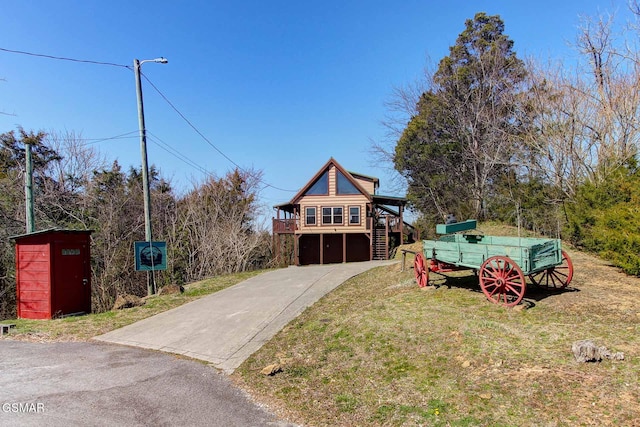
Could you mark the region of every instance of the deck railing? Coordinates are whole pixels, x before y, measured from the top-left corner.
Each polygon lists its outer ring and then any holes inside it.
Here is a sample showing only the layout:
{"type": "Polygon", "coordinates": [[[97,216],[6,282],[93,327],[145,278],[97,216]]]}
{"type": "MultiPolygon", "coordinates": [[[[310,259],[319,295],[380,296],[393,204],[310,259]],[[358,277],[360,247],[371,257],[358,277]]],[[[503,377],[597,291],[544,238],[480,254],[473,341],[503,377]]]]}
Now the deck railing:
{"type": "Polygon", "coordinates": [[[293,234],[297,229],[297,219],[275,219],[274,217],[273,221],[272,230],[274,234],[293,234]]]}

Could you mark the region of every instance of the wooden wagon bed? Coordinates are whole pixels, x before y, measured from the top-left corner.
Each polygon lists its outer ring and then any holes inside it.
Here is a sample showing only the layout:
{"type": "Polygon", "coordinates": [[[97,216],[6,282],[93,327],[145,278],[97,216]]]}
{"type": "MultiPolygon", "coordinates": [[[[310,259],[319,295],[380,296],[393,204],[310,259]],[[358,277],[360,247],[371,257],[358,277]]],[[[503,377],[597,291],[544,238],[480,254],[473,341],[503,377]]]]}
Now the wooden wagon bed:
{"type": "Polygon", "coordinates": [[[550,288],[565,288],[572,279],[573,267],[570,259],[562,247],[561,239],[531,238],[490,236],[468,231],[476,229],[476,220],[469,220],[464,222],[451,224],[437,224],[436,231],[440,234],[446,234],[437,240],[423,240],[423,253],[416,254],[414,268],[417,282],[421,286],[427,286],[429,282],[429,272],[439,273],[464,269],[472,269],[478,273],[481,288],[490,301],[507,306],[517,305],[524,296],[526,289],[525,275],[529,277],[534,284],[550,288]]]}

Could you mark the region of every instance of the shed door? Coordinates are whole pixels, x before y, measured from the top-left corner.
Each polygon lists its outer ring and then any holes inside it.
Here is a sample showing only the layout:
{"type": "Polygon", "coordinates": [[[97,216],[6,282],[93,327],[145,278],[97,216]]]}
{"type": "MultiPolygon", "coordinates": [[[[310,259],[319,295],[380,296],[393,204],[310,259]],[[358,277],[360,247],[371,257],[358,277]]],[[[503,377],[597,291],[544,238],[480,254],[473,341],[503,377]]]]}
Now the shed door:
{"type": "Polygon", "coordinates": [[[52,309],[54,316],[60,314],[68,314],[81,312],[90,313],[91,307],[90,270],[88,249],[86,244],[79,242],[72,242],[55,242],[54,267],[54,282],[52,285],[52,290],[54,302],[52,309]]]}

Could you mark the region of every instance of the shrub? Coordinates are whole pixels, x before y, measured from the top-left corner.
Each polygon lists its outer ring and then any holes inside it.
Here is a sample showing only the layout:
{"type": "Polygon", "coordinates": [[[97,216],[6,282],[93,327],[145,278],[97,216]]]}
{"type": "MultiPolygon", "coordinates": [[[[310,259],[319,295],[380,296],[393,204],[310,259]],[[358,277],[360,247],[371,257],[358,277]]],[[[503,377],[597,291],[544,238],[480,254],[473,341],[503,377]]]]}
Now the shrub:
{"type": "Polygon", "coordinates": [[[625,273],[633,275],[640,275],[640,172],[635,161],[631,161],[625,167],[620,168],[608,175],[606,179],[599,183],[586,183],[580,186],[572,203],[568,204],[567,210],[568,218],[567,230],[571,243],[581,248],[595,253],[623,269],[625,273]]]}

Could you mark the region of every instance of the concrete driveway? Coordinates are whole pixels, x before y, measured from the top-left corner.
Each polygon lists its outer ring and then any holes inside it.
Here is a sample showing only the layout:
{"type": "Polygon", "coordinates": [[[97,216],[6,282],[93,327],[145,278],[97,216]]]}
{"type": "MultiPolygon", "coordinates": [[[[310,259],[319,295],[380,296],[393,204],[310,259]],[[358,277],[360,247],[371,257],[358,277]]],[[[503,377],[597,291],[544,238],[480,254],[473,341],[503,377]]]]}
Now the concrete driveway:
{"type": "Polygon", "coordinates": [[[293,319],[327,293],[348,279],[374,267],[391,264],[398,261],[370,261],[366,262],[285,268],[266,272],[224,290],[171,310],[95,338],[100,341],[157,350],[183,355],[209,362],[227,373],[231,373],[245,360],[293,319]]]}
{"type": "Polygon", "coordinates": [[[228,373],[232,371],[290,321],[328,292],[349,278],[374,267],[394,263],[388,262],[371,262],[288,268],[265,273],[217,293],[96,338],[99,342],[36,343],[0,340],[0,426],[112,426],[116,425],[137,426],[293,426],[278,419],[234,386],[224,373],[210,367],[210,363],[228,373]],[[175,355],[181,354],[209,362],[208,364],[175,355]],[[161,350],[172,354],[147,350],[161,350]]]}

